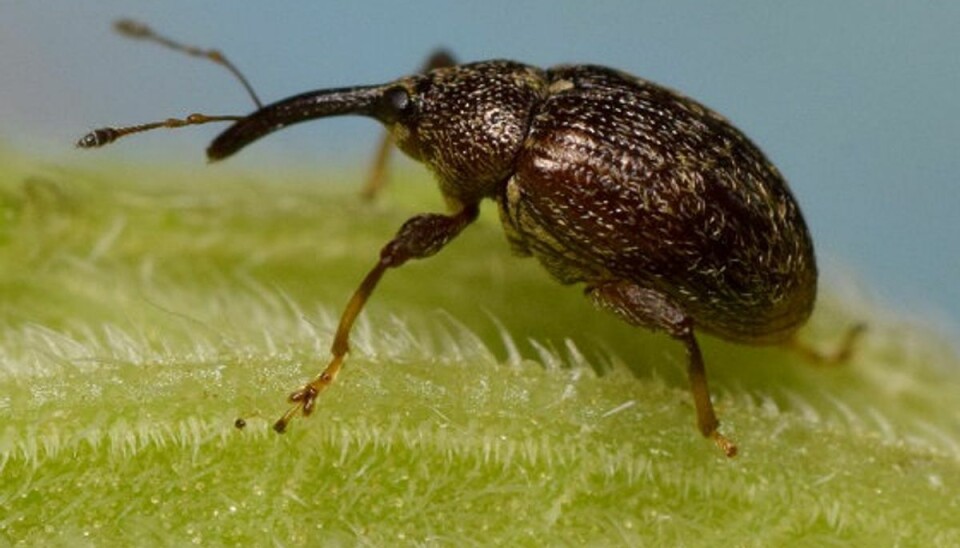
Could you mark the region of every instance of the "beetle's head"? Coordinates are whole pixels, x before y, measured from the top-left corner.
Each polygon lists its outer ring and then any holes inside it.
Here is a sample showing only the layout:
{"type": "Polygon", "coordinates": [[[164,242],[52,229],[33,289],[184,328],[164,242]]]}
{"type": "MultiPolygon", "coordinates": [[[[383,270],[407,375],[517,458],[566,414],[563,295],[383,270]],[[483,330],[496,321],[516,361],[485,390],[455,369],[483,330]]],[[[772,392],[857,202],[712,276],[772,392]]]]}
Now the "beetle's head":
{"type": "Polygon", "coordinates": [[[490,193],[493,187],[513,172],[513,163],[526,135],[532,110],[543,93],[544,78],[540,70],[520,64],[504,61],[491,61],[433,70],[423,75],[411,76],[383,85],[313,91],[292,97],[267,106],[240,120],[217,137],[207,150],[210,159],[216,160],[228,157],[250,143],[274,131],[300,122],[337,115],[358,114],[375,118],[387,126],[399,148],[415,159],[423,162],[437,173],[444,193],[457,198],[477,199],[490,193]]]}

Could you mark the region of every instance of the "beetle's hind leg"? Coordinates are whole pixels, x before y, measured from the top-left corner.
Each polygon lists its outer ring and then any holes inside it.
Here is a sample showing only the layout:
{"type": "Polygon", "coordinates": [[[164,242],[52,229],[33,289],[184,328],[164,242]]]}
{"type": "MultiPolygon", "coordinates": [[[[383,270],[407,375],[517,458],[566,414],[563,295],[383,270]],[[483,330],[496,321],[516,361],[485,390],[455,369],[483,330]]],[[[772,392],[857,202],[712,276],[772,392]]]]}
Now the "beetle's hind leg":
{"type": "Polygon", "coordinates": [[[830,366],[841,365],[849,361],[855,350],[859,340],[867,328],[865,323],[859,323],[848,328],[838,346],[830,352],[826,352],[812,346],[808,343],[801,341],[795,334],[783,344],[788,349],[801,355],[811,364],[821,366],[830,366]]]}
{"type": "Polygon", "coordinates": [[[588,286],[585,293],[600,307],[612,312],[630,324],[654,330],[664,330],[671,336],[684,344],[688,359],[688,375],[697,415],[698,428],[703,436],[710,438],[729,458],[737,454],[736,444],[719,432],[719,424],[711,400],[702,355],[694,333],[692,319],[666,296],[655,290],[644,288],[628,281],[616,281],[588,286]]]}
{"type": "MultiPolygon", "coordinates": [[[[393,146],[393,141],[389,133],[385,131],[378,145],[365,183],[361,191],[361,196],[367,200],[373,200],[386,184],[387,167],[393,146]]],[[[433,52],[418,72],[425,73],[437,68],[452,66],[456,64],[454,57],[448,51],[440,49],[433,52]]]]}

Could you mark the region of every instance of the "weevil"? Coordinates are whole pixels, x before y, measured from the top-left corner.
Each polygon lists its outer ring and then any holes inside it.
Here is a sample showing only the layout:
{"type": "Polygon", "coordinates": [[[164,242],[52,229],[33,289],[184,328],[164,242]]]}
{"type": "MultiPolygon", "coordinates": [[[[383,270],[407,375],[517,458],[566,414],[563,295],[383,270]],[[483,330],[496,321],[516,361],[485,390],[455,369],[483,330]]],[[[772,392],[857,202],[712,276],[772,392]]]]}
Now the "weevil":
{"type": "MultiPolygon", "coordinates": [[[[793,336],[812,314],[817,290],[817,268],[811,236],[797,203],[781,173],[749,138],[722,116],[698,102],[668,88],[621,71],[597,65],[563,65],[544,69],[505,59],[456,65],[448,54],[435,55],[420,72],[383,84],[310,91],[263,106],[243,77],[218,51],[184,46],[156,34],[143,24],[123,21],[116,27],[129,36],[153,41],[224,65],[240,79],[259,108],[247,116],[210,116],[201,114],[149,124],[94,130],[77,143],[84,148],[101,146],[125,135],[155,128],[233,121],[206,149],[210,161],[224,160],[264,136],[297,123],[334,116],[359,115],[375,119],[388,130],[365,193],[373,194],[382,181],[390,142],[433,172],[449,212],[420,214],[410,218],[381,250],[378,258],[345,307],[332,343],[330,361],[322,372],[288,397],[293,406],[273,425],[281,433],[298,413],[308,417],[315,409],[317,396],[336,380],[348,352],[351,327],[386,271],[436,254],[477,219],[481,201],[494,201],[508,242],[517,255],[534,257],[558,283],[582,285],[586,298],[632,325],[666,333],[684,346],[698,429],[728,456],[736,455],[737,445],[721,433],[710,395],[697,333],[707,333],[729,341],[753,345],[786,344],[803,349],[793,336]]],[[[846,358],[860,327],[849,331],[836,359],[846,358]]],[[[805,355],[830,359],[805,349],[805,355]]]]}

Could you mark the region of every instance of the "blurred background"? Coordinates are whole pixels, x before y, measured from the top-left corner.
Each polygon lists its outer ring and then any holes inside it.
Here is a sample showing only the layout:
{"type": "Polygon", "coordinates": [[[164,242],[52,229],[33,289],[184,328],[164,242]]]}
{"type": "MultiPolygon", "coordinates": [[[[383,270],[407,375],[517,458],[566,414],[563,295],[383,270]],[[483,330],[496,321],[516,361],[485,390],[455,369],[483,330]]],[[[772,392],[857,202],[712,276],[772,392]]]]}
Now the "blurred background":
{"type": "MultiPolygon", "coordinates": [[[[431,50],[444,45],[464,61],[504,57],[544,66],[574,61],[610,65],[680,90],[725,114],[759,144],[789,179],[813,233],[827,284],[856,291],[953,336],[960,334],[960,191],[957,184],[960,171],[960,2],[812,1],[777,5],[763,0],[724,2],[645,2],[633,0],[601,2],[488,0],[482,3],[418,2],[189,2],[137,3],[103,0],[92,2],[5,2],[0,8],[0,146],[56,164],[95,164],[102,161],[157,162],[203,167],[205,145],[222,127],[212,126],[148,135],[91,154],[73,150],[73,142],[88,129],[156,120],[190,113],[233,114],[249,112],[253,103],[225,70],[153,45],[122,39],[110,27],[120,17],[138,18],[171,37],[201,46],[219,48],[243,71],[266,103],[310,89],[385,82],[415,70],[431,50]]],[[[232,169],[287,165],[318,169],[365,169],[380,129],[363,119],[341,119],[299,126],[270,137],[231,161],[232,169]]]]}

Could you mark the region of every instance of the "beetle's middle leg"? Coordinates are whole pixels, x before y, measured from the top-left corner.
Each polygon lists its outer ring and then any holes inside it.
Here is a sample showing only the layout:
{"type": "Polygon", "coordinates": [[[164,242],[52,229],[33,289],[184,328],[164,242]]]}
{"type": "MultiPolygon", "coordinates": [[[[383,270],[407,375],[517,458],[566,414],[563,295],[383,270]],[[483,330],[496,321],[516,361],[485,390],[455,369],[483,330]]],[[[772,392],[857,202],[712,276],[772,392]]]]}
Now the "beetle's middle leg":
{"type": "MultiPolygon", "coordinates": [[[[365,199],[370,200],[374,198],[386,184],[387,164],[394,144],[389,132],[385,132],[378,145],[373,160],[367,179],[361,191],[361,196],[365,199]]],[[[419,73],[425,73],[435,69],[456,65],[454,57],[448,51],[440,49],[432,53],[420,69],[419,73]]]]}
{"type": "Polygon", "coordinates": [[[318,376],[289,396],[289,401],[295,404],[273,425],[276,431],[282,433],[289,422],[299,410],[306,417],[314,410],[316,397],[334,381],[342,366],[344,358],[349,350],[349,337],[353,324],[386,270],[398,267],[412,259],[425,258],[435,254],[472,222],[476,219],[479,210],[477,204],[469,204],[453,215],[431,214],[417,215],[404,223],[394,238],[381,250],[379,260],[362,281],[343,311],[331,348],[332,357],[328,365],[318,376]]]}
{"type": "Polygon", "coordinates": [[[656,330],[664,330],[671,336],[685,345],[688,359],[688,374],[696,410],[698,427],[703,435],[712,439],[727,457],[734,457],[737,452],[737,446],[718,431],[719,424],[710,397],[702,355],[694,334],[693,321],[687,314],[664,295],[656,290],[645,288],[628,281],[616,281],[587,286],[586,293],[599,307],[612,312],[630,324],[656,330]]]}

